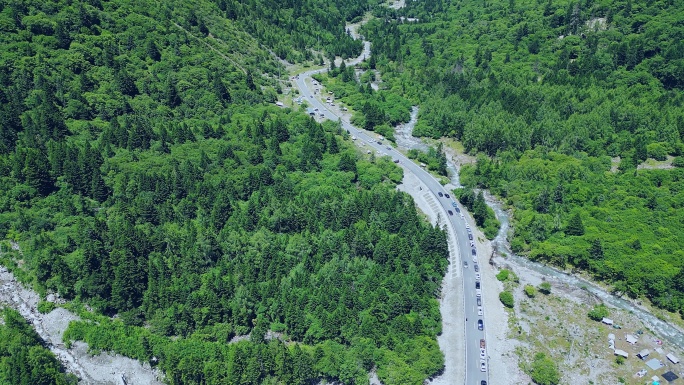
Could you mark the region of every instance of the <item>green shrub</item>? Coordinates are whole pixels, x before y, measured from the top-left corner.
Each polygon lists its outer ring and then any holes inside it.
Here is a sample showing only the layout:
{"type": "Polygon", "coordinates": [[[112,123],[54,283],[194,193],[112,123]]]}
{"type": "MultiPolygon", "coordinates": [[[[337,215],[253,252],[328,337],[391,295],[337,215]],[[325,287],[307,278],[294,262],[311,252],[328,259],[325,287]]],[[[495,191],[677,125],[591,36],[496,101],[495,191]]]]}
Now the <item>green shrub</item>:
{"type": "Polygon", "coordinates": [[[496,276],[497,279],[502,282],[507,281],[511,272],[509,271],[511,270],[506,269],[502,269],[496,276]]]}
{"type": "Polygon", "coordinates": [[[554,385],[558,384],[560,380],[560,376],[555,362],[543,353],[537,353],[532,364],[531,378],[536,384],[543,385],[554,385]]]}
{"type": "Polygon", "coordinates": [[[525,285],[524,290],[525,294],[530,298],[534,298],[536,295],[536,289],[534,286],[527,284],[529,285],[525,285]]]}
{"type": "Polygon", "coordinates": [[[605,305],[601,304],[596,306],[588,313],[588,317],[593,320],[596,321],[600,321],[604,318],[608,316],[609,314],[608,310],[605,305]]]}
{"type": "Polygon", "coordinates": [[[37,309],[40,313],[45,314],[49,313],[56,308],[55,304],[51,302],[40,300],[37,305],[37,309]]]}
{"type": "Polygon", "coordinates": [[[511,293],[507,291],[502,291],[499,296],[500,300],[504,305],[505,306],[509,308],[513,308],[514,306],[514,299],[512,293],[511,293]]]}
{"type": "Polygon", "coordinates": [[[542,282],[539,286],[538,290],[543,294],[547,295],[550,294],[551,290],[551,286],[550,283],[546,282],[542,282]]]}

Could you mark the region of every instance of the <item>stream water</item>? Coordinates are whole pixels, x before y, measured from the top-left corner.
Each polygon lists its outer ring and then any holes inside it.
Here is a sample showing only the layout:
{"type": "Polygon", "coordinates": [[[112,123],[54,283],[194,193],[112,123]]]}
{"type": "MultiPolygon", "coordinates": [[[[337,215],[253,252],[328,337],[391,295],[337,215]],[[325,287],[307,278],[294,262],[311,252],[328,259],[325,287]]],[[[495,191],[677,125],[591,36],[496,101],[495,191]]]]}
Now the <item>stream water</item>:
{"type": "MultiPolygon", "coordinates": [[[[607,292],[605,289],[587,280],[583,279],[549,266],[529,260],[512,252],[508,238],[510,227],[510,219],[509,212],[505,210],[501,202],[487,193],[486,199],[487,203],[494,211],[501,224],[499,232],[492,242],[495,250],[499,252],[508,264],[528,269],[547,277],[551,277],[568,285],[586,290],[599,298],[608,305],[631,312],[643,322],[650,329],[664,339],[684,350],[684,331],[677,327],[656,317],[646,309],[630,301],[607,292]]],[[[421,139],[411,136],[418,117],[418,107],[413,107],[411,114],[411,120],[407,123],[396,126],[396,141],[398,146],[403,149],[417,149],[425,151],[429,147],[421,139]]],[[[460,181],[458,175],[458,167],[448,156],[447,167],[451,183],[456,187],[460,187],[460,181]]]]}

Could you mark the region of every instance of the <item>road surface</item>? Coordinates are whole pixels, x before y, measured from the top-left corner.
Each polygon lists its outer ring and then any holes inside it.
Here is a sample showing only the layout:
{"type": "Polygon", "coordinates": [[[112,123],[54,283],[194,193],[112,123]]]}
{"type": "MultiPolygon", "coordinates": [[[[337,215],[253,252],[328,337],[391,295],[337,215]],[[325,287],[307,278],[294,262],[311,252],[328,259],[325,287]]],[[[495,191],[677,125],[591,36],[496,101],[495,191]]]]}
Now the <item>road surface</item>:
{"type": "MultiPolygon", "coordinates": [[[[448,192],[432,175],[394,148],[386,140],[379,140],[379,135],[357,128],[331,111],[326,103],[316,97],[321,97],[323,93],[315,95],[311,75],[326,72],[326,68],[309,71],[298,75],[294,80],[302,96],[314,109],[318,109],[317,114],[328,119],[335,121],[340,120],[343,128],[356,138],[357,145],[363,143],[364,149],[373,151],[377,154],[385,154],[399,161],[405,172],[410,172],[420,179],[435,196],[436,200],[444,210],[441,215],[450,222],[453,233],[448,236],[455,241],[455,249],[451,253],[450,260],[456,272],[460,271],[462,276],[465,318],[465,384],[469,385],[473,384],[480,385],[483,380],[488,382],[488,372],[481,370],[480,340],[485,338],[486,323],[482,331],[478,329],[478,320],[484,321],[484,314],[478,316],[478,310],[476,290],[476,275],[477,257],[472,256],[472,250],[466,218],[460,216],[455,207],[462,211],[462,207],[454,200],[447,197],[448,192]],[[469,267],[464,267],[467,261],[469,267]]],[[[364,42],[364,48],[362,54],[355,59],[344,62],[348,65],[355,65],[370,56],[370,42],[364,42]]],[[[447,365],[457,365],[460,363],[447,363],[447,365]]],[[[487,369],[489,364],[484,360],[487,369]]]]}

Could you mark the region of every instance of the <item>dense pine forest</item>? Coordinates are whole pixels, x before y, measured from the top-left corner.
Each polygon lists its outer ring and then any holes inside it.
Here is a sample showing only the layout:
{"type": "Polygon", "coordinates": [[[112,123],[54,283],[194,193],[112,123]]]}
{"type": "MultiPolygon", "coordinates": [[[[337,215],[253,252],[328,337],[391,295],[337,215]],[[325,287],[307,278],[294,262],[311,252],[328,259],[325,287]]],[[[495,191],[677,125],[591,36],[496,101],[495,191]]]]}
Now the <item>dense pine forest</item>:
{"type": "MultiPolygon", "coordinates": [[[[170,384],[307,384],[323,379],[365,384],[373,367],[385,384],[418,384],[443,369],[443,358],[435,338],[442,328],[437,298],[448,261],[445,232],[423,222],[409,196],[394,189],[402,177],[401,169],[387,159],[362,158],[336,122],[319,124],[300,111],[277,108],[273,103],[282,83],[276,76],[282,69],[278,57],[294,61],[357,54],[362,47],[345,32],[344,24],[374,4],[364,2],[219,2],[81,1],[0,1],[0,238],[18,242],[22,252],[5,250],[1,262],[43,294],[57,292],[84,319],[69,326],[65,339],[87,341],[93,351],[109,349],[160,366],[170,384]]],[[[58,368],[47,358],[45,373],[60,383],[58,368]]],[[[33,335],[24,356],[42,354],[33,335]]],[[[41,383],[22,377],[14,377],[9,383],[41,383]]]]}
{"type": "Polygon", "coordinates": [[[681,230],[684,219],[684,165],[682,138],[684,134],[684,10],[677,1],[634,2],[630,0],[544,1],[515,0],[457,1],[429,0],[409,3],[401,12],[380,9],[361,32],[373,43],[373,57],[369,62],[382,73],[383,88],[422,106],[414,135],[434,137],[449,136],[460,140],[468,152],[480,154],[476,166],[462,168],[462,182],[469,187],[489,188],[514,209],[515,231],[512,240],[513,250],[564,268],[575,267],[611,284],[617,294],[650,298],[657,306],[673,311],[684,311],[683,239],[681,230]]]}

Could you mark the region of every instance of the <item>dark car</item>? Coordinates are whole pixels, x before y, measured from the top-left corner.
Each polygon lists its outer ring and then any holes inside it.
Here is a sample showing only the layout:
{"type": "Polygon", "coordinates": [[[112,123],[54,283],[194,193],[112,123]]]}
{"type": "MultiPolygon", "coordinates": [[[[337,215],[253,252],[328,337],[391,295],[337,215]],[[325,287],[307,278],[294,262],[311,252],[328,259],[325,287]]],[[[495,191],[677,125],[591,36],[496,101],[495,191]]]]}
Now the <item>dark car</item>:
{"type": "Polygon", "coordinates": [[[451,210],[447,210],[449,215],[453,215],[453,212],[451,210]]]}
{"type": "Polygon", "coordinates": [[[474,257],[476,254],[476,249],[471,249],[471,253],[474,257]]]}
{"type": "Polygon", "coordinates": [[[445,197],[448,198],[450,198],[450,195],[447,193],[445,193],[445,197]]]}
{"type": "Polygon", "coordinates": [[[481,301],[481,297],[477,297],[477,305],[480,306],[481,306],[482,302],[481,301]]]}
{"type": "Polygon", "coordinates": [[[480,385],[487,385],[487,381],[485,380],[481,380],[480,385]]]}
{"type": "Polygon", "coordinates": [[[455,209],[457,213],[460,213],[460,209],[454,205],[455,209]]]}
{"type": "Polygon", "coordinates": [[[382,145],[382,142],[381,141],[377,141],[377,144],[382,145]]]}
{"type": "Polygon", "coordinates": [[[476,282],[475,286],[477,290],[478,289],[481,289],[481,285],[480,282],[476,282]]]}
{"type": "Polygon", "coordinates": [[[479,272],[479,266],[478,264],[474,264],[474,268],[475,272],[479,272]]]}
{"type": "Polygon", "coordinates": [[[478,330],[483,330],[483,322],[482,320],[478,320],[478,330]]]}
{"type": "Polygon", "coordinates": [[[441,197],[443,197],[443,193],[442,192],[438,192],[438,196],[441,197]]]}
{"type": "Polygon", "coordinates": [[[473,240],[473,238],[472,233],[469,233],[468,236],[469,240],[473,240]]]}

